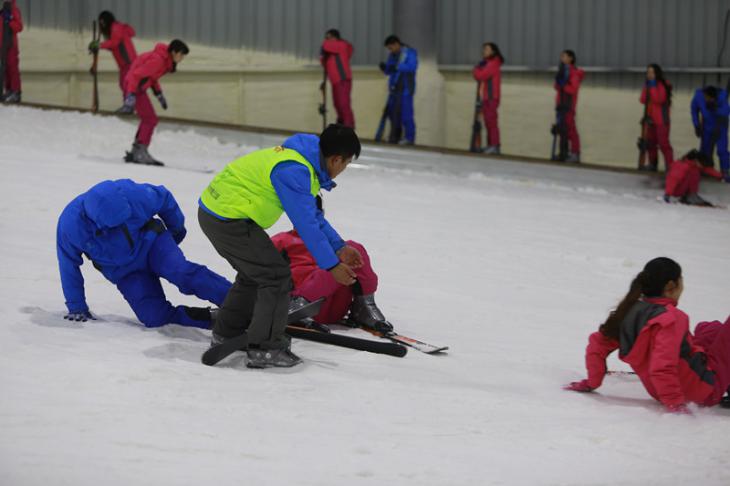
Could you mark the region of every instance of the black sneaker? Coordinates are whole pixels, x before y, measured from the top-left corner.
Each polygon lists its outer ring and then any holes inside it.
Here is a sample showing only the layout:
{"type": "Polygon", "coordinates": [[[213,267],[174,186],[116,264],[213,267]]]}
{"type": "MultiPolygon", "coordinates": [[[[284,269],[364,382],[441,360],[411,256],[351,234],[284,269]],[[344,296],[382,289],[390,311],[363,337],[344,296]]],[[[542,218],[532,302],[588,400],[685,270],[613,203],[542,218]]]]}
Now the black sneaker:
{"type": "Polygon", "coordinates": [[[276,349],[257,349],[249,348],[247,351],[248,360],[247,367],[252,368],[260,368],[283,367],[288,368],[302,363],[302,360],[288,348],[276,349]]]}

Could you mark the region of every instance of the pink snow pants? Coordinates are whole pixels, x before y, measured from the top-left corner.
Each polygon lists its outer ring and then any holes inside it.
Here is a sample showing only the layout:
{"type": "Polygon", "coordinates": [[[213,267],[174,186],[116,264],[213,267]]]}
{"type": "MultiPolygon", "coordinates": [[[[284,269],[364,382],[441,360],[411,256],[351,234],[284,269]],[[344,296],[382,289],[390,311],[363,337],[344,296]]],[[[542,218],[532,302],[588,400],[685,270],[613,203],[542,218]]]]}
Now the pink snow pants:
{"type": "Polygon", "coordinates": [[[354,115],[351,108],[351,94],[352,80],[343,80],[332,84],[332,93],[334,105],[337,113],[337,123],[353,128],[355,127],[354,115]]]}
{"type": "Polygon", "coordinates": [[[137,143],[149,146],[155,128],[158,123],[158,119],[149,97],[146,91],[141,92],[137,92],[136,111],[140,119],[140,124],[135,138],[137,143]]]}
{"type": "Polygon", "coordinates": [[[19,67],[19,48],[14,44],[7,52],[7,62],[5,72],[4,84],[6,91],[21,92],[21,81],[19,67]]]}
{"type": "Polygon", "coordinates": [[[699,323],[695,329],[695,343],[706,350],[707,362],[708,367],[715,372],[715,376],[714,391],[707,399],[703,405],[708,406],[713,406],[718,404],[730,385],[730,316],[723,324],[717,321],[699,323]]]}
{"type": "MultiPolygon", "coordinates": [[[[310,302],[325,297],[326,299],[319,313],[314,318],[315,322],[326,323],[337,323],[345,317],[353,300],[353,293],[352,286],[339,285],[328,270],[318,269],[311,273],[307,278],[291,295],[302,296],[310,302]]],[[[368,254],[362,245],[353,241],[347,241],[346,244],[358,250],[362,256],[363,266],[354,270],[364,295],[373,294],[377,289],[378,277],[373,271],[368,254]]]]}
{"type": "Polygon", "coordinates": [[[564,114],[564,121],[570,146],[570,153],[580,154],[580,140],[577,128],[575,119],[576,113],[573,109],[569,111],[564,114]]]}
{"type": "Polygon", "coordinates": [[[657,145],[664,156],[666,170],[668,171],[671,164],[674,161],[673,156],[673,150],[669,140],[669,126],[652,124],[649,128],[647,133],[648,149],[649,159],[653,162],[658,161],[657,145]]]}
{"type": "Polygon", "coordinates": [[[490,100],[484,100],[482,108],[484,121],[487,133],[487,142],[488,146],[496,146],[500,145],[500,133],[498,125],[498,115],[499,99],[492,99],[490,100]]]}

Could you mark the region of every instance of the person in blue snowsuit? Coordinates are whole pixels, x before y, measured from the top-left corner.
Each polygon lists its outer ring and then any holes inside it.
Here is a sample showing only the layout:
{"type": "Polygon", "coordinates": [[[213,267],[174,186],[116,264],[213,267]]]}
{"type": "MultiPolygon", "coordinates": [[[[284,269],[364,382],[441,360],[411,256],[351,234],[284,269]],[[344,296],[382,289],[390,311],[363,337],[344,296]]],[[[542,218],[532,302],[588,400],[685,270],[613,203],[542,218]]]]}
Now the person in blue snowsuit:
{"type": "Polygon", "coordinates": [[[728,151],[728,118],[730,114],[730,106],[728,102],[728,96],[726,91],[712,86],[708,86],[701,89],[697,89],[691,103],[691,114],[696,134],[701,140],[700,150],[712,161],[712,152],[716,147],[724,182],[730,182],[730,155],[728,151]]]}
{"type": "Polygon", "coordinates": [[[83,263],[82,255],[87,257],[106,279],[115,284],[129,304],[137,317],[147,327],[157,327],[171,323],[202,328],[211,328],[211,308],[173,306],[166,298],[159,278],[164,278],[176,286],[183,294],[196,296],[220,307],[232,283],[203,266],[188,261],[178,246],[186,235],[183,215],[172,194],[163,186],[136,183],[129,179],[103,181],[71,201],[60,215],[57,228],[57,252],[62,286],[68,312],[64,319],[79,321],[95,319],[90,312],[85,298],[84,281],[80,267],[83,263]]]}
{"type": "Polygon", "coordinates": [[[416,73],[418,66],[418,55],[415,49],[402,43],[396,35],[386,37],[384,45],[390,53],[386,62],[380,62],[380,69],[388,76],[389,94],[387,106],[391,127],[389,138],[389,143],[399,143],[407,145],[414,145],[416,130],[414,119],[413,97],[416,89],[416,73]],[[406,136],[401,140],[403,129],[406,136]]]}

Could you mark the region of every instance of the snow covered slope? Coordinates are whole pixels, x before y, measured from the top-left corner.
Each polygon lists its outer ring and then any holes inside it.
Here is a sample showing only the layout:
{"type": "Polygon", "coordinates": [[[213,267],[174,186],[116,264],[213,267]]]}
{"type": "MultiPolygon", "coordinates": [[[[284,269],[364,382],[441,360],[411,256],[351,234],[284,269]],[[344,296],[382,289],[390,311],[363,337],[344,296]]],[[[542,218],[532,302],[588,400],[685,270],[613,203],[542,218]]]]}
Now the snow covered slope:
{"type": "MultiPolygon", "coordinates": [[[[117,119],[0,106],[0,378],[0,485],[165,485],[182,484],[345,485],[568,484],[572,485],[729,484],[730,412],[720,409],[696,410],[693,417],[665,415],[632,375],[609,376],[599,393],[583,395],[561,391],[561,384],[583,377],[583,350],[588,336],[624,292],[645,261],[660,254],[674,257],[684,266],[686,291],[680,304],[693,320],[724,319],[730,311],[727,288],[730,211],[678,207],[586,188],[537,184],[545,167],[534,167],[534,178],[463,177],[379,168],[366,162],[345,172],[325,201],[329,219],[342,235],[366,244],[380,277],[379,305],[403,333],[452,348],[446,357],[411,352],[403,360],[298,341],[293,346],[306,364],[289,371],[251,371],[239,355],[212,369],[198,363],[210,333],[171,326],[156,331],[143,329],[115,288],[85,264],[89,306],[104,320],[81,324],[66,323],[55,257],[55,221],[67,201],[102,179],[127,177],[171,188],[188,218],[188,236],[182,246],[187,256],[232,278],[231,269],[215,253],[195,221],[196,200],[213,175],[195,171],[214,170],[253,147],[226,143],[192,131],[160,131],[150,151],[171,167],[162,169],[120,163],[136,126],[117,119]]],[[[167,287],[172,302],[194,301],[167,287]]],[[[289,229],[284,217],[272,230],[289,229]]],[[[609,367],[625,370],[614,356],[609,367]]]]}

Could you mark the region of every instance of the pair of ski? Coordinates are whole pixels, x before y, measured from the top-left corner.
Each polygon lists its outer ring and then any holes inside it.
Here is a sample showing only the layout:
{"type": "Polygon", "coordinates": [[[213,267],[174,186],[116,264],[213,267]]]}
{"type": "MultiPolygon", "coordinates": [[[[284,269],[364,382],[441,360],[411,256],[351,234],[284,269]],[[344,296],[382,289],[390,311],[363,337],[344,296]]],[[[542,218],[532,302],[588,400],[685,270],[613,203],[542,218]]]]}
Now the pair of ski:
{"type": "MultiPolygon", "coordinates": [[[[298,322],[318,314],[324,299],[320,299],[288,314],[287,334],[296,338],[380,354],[384,354],[397,357],[406,356],[408,348],[416,349],[427,354],[439,353],[448,350],[446,346],[435,346],[404,336],[394,333],[380,333],[376,331],[369,331],[375,335],[386,339],[390,342],[375,341],[337,334],[324,332],[303,326],[298,322]]],[[[226,340],[219,344],[211,346],[201,357],[203,364],[210,366],[214,365],[236,351],[246,349],[248,342],[247,332],[242,335],[226,340]]]]}

